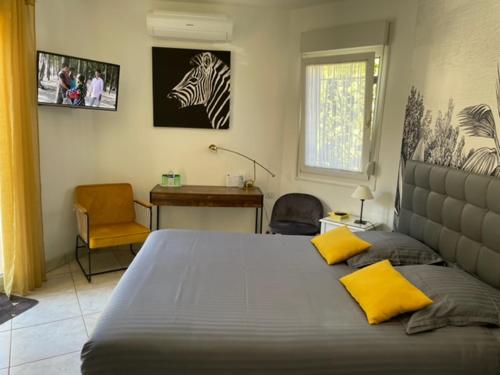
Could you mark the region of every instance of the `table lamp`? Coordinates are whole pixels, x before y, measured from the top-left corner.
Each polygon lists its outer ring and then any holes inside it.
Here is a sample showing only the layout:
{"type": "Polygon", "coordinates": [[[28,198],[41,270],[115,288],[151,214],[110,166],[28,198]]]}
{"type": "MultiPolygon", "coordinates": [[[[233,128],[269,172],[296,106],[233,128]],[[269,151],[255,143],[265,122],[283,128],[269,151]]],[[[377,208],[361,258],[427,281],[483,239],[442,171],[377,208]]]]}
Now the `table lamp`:
{"type": "Polygon", "coordinates": [[[361,224],[363,225],[367,223],[367,222],[363,220],[363,211],[364,201],[373,199],[373,196],[371,191],[370,188],[364,185],[358,185],[357,187],[351,196],[352,198],[356,198],[361,200],[361,208],[360,217],[358,220],[354,220],[356,224],[361,224]]]}
{"type": "Polygon", "coordinates": [[[253,180],[249,180],[245,181],[245,187],[250,187],[254,186],[256,178],[256,165],[258,165],[266,171],[273,177],[277,176],[276,175],[268,169],[254,159],[253,159],[248,156],[236,151],[215,145],[216,144],[211,144],[208,148],[212,151],[216,152],[219,150],[221,150],[236,154],[253,162],[253,180]]]}

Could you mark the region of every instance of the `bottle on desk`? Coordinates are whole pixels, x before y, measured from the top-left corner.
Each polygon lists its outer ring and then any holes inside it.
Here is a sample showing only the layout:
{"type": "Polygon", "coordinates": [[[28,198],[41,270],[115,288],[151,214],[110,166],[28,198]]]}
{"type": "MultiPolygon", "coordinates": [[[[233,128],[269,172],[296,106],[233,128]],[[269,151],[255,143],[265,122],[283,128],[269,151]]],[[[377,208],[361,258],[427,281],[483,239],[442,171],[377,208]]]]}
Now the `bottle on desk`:
{"type": "Polygon", "coordinates": [[[161,185],[163,186],[170,187],[179,187],[182,185],[181,182],[181,175],[171,170],[167,174],[163,174],[162,177],[162,181],[161,185]]]}

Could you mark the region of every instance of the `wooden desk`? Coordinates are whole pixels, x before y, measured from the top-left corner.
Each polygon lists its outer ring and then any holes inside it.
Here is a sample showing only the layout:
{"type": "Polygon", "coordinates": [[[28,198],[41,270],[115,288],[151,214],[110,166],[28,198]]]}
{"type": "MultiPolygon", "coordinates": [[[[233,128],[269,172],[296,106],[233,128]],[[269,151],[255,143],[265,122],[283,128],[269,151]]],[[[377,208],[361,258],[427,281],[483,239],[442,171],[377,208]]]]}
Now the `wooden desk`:
{"type": "Polygon", "coordinates": [[[245,188],[218,186],[188,185],[177,187],[165,187],[157,184],[150,192],[150,203],[157,205],[157,229],[160,229],[160,206],[186,206],[209,207],[233,207],[256,208],[255,225],[255,233],[262,233],[263,195],[259,187],[245,188]]]}

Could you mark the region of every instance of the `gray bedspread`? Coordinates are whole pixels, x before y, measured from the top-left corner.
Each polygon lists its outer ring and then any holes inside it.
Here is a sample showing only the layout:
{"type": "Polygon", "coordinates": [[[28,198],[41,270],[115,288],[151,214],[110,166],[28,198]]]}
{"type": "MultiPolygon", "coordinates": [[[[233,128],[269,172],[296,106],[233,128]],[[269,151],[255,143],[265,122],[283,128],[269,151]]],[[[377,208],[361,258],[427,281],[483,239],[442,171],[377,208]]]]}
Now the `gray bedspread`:
{"type": "Polygon", "coordinates": [[[337,280],[353,270],[345,265],[328,266],[312,246],[308,237],[162,230],[151,234],[141,251],[120,281],[99,321],[93,334],[82,350],[82,374],[356,374],[500,374],[500,349],[498,330],[484,327],[448,327],[431,332],[407,336],[400,321],[395,320],[375,326],[369,325],[362,311],[337,280]]]}

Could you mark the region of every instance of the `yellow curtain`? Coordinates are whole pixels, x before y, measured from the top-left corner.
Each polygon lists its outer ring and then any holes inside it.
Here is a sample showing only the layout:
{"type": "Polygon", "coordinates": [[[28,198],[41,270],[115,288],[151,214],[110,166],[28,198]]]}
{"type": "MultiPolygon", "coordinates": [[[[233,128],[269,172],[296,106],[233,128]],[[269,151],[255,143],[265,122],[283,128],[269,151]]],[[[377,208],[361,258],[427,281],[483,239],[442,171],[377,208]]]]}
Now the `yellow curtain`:
{"type": "Polygon", "coordinates": [[[39,167],[37,104],[35,17],[34,0],[0,0],[0,243],[4,264],[4,289],[7,294],[16,293],[23,294],[41,285],[45,277],[39,167]]]}

